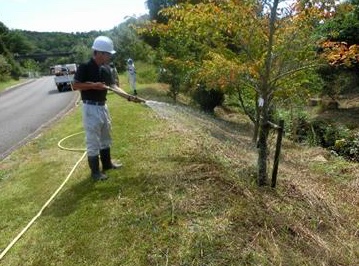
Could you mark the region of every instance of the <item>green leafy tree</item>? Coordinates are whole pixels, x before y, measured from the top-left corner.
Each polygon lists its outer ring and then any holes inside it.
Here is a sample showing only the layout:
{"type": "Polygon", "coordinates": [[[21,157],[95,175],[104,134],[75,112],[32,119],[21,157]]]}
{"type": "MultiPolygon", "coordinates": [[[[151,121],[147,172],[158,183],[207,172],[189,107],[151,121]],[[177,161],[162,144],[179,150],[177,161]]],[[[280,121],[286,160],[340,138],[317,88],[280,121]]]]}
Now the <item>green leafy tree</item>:
{"type": "Polygon", "coordinates": [[[0,21],[0,36],[3,36],[9,32],[9,30],[6,26],[5,24],[0,21]]]}
{"type": "Polygon", "coordinates": [[[143,22],[148,17],[144,16],[139,18],[131,18],[113,29],[108,31],[96,31],[71,33],[51,32],[39,32],[19,30],[9,30],[4,24],[0,22],[0,54],[4,56],[9,64],[12,66],[11,75],[15,77],[21,76],[21,71],[26,73],[29,66],[28,58],[34,60],[40,70],[45,74],[49,74],[49,67],[58,64],[74,63],[78,64],[86,61],[91,57],[92,53],[91,47],[94,39],[100,35],[104,35],[111,36],[114,41],[117,53],[114,59],[119,70],[124,70],[127,58],[131,57],[137,60],[149,61],[153,60],[153,52],[151,47],[139,38],[133,26],[143,22]]]}
{"type": "Polygon", "coordinates": [[[27,59],[23,61],[24,70],[30,75],[28,76],[33,76],[40,71],[40,68],[39,63],[32,59],[27,59]]]}
{"type": "Polygon", "coordinates": [[[346,42],[348,45],[359,44],[359,34],[358,36],[359,28],[359,0],[353,0],[340,3],[332,13],[327,18],[324,23],[321,24],[318,30],[318,34],[326,38],[327,40],[339,42],[346,42]]]}
{"type": "Polygon", "coordinates": [[[111,36],[114,42],[117,52],[115,58],[116,65],[119,71],[124,71],[126,68],[126,63],[129,58],[138,61],[138,60],[147,62],[151,62],[153,59],[153,50],[149,45],[139,38],[138,34],[135,28],[145,22],[145,18],[138,18],[130,17],[125,22],[114,28],[111,32],[111,36]]]}
{"type": "Polygon", "coordinates": [[[158,12],[163,9],[174,5],[174,4],[178,2],[175,0],[147,0],[146,3],[147,6],[149,10],[149,14],[151,19],[161,22],[164,22],[166,19],[158,12]]]}
{"type": "Polygon", "coordinates": [[[7,80],[9,77],[9,75],[17,79],[20,75],[20,67],[18,63],[14,60],[13,55],[9,48],[10,44],[8,40],[9,38],[10,32],[8,28],[1,22],[0,23],[0,54],[2,57],[1,64],[0,79],[3,80],[7,80]]]}
{"type": "Polygon", "coordinates": [[[160,11],[166,8],[171,7],[177,4],[184,3],[186,3],[197,4],[201,2],[201,0],[146,0],[146,4],[149,10],[150,19],[155,20],[158,22],[163,22],[167,21],[167,20],[166,16],[163,16],[160,11]]]}
{"type": "Polygon", "coordinates": [[[0,82],[3,81],[8,81],[6,80],[10,79],[11,70],[11,66],[8,62],[6,58],[2,55],[0,53],[0,82]]]}
{"type": "Polygon", "coordinates": [[[342,2],[336,6],[335,12],[330,13],[330,14],[319,27],[317,33],[323,40],[320,44],[320,53],[324,60],[328,62],[328,64],[320,68],[319,72],[325,82],[323,89],[323,94],[329,96],[336,101],[336,97],[343,92],[355,89],[358,85],[359,55],[359,0],[353,0],[351,1],[342,2]]]}
{"type": "Polygon", "coordinates": [[[205,84],[207,88],[213,88],[223,91],[226,95],[236,94],[240,103],[255,125],[253,140],[258,143],[258,185],[265,185],[267,181],[267,166],[269,123],[272,111],[280,103],[306,99],[313,85],[311,82],[316,78],[308,78],[316,75],[313,69],[317,64],[317,60],[315,48],[315,40],[312,33],[323,18],[322,6],[312,2],[312,6],[305,4],[279,7],[279,0],[267,2],[229,0],[231,1],[203,1],[195,5],[186,2],[173,8],[163,9],[160,13],[168,18],[166,24],[155,24],[147,25],[144,33],[161,37],[161,52],[167,57],[171,56],[189,66],[188,71],[183,77],[183,81],[190,80],[193,85],[198,83],[205,84]],[[167,46],[171,38],[189,49],[180,54],[170,46],[167,46]]]}
{"type": "Polygon", "coordinates": [[[80,43],[80,44],[75,45],[72,50],[74,53],[72,62],[80,63],[85,62],[91,57],[92,53],[91,47],[87,46],[84,44],[80,43]]]}
{"type": "Polygon", "coordinates": [[[35,48],[33,44],[23,35],[21,33],[19,30],[13,30],[15,31],[10,31],[4,36],[4,40],[10,52],[14,54],[20,54],[31,53],[34,49],[35,48]]]}

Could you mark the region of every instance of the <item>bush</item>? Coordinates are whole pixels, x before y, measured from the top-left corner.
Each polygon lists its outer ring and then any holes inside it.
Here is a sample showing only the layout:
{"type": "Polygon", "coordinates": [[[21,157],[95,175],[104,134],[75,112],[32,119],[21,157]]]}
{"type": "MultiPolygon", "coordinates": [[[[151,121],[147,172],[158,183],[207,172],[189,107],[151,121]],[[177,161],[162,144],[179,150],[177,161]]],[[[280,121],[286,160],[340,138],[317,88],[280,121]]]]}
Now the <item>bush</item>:
{"type": "Polygon", "coordinates": [[[313,140],[313,144],[319,145],[325,148],[332,148],[335,144],[338,139],[346,138],[348,135],[349,129],[344,126],[338,126],[332,123],[326,121],[320,120],[316,121],[311,122],[311,132],[313,140]]]}
{"type": "Polygon", "coordinates": [[[292,125],[291,132],[292,139],[298,142],[303,142],[307,140],[309,132],[310,132],[310,124],[307,120],[307,117],[305,116],[297,115],[290,123],[291,127],[292,125]]]}
{"type": "Polygon", "coordinates": [[[213,113],[215,107],[219,106],[223,103],[224,99],[224,93],[221,91],[213,89],[209,89],[209,90],[203,85],[198,85],[197,89],[195,90],[193,94],[193,98],[200,106],[203,111],[213,113]]]}
{"type": "Polygon", "coordinates": [[[281,120],[281,119],[285,120],[285,128],[286,136],[290,139],[296,142],[301,143],[306,141],[308,137],[308,134],[310,130],[310,123],[308,120],[308,114],[300,109],[290,110],[292,109],[288,110],[281,109],[276,113],[275,120],[281,120]]]}
{"type": "Polygon", "coordinates": [[[171,70],[171,68],[167,69],[165,68],[161,68],[160,71],[158,79],[158,82],[162,82],[170,85],[168,96],[170,96],[175,102],[177,99],[177,97],[180,91],[181,85],[181,81],[182,77],[179,73],[174,70],[171,70]]]}
{"type": "Polygon", "coordinates": [[[347,138],[344,138],[336,141],[335,144],[332,149],[340,156],[344,157],[345,159],[350,161],[359,162],[359,133],[355,133],[347,138]]]}
{"type": "Polygon", "coordinates": [[[281,111],[278,119],[283,119],[286,121],[285,125],[286,134],[288,138],[296,142],[301,143],[305,142],[310,145],[315,146],[320,146],[326,148],[332,148],[335,144],[338,139],[347,138],[349,134],[350,130],[346,126],[336,125],[336,124],[326,120],[309,120],[308,113],[298,110],[295,112],[291,112],[281,111]]]}
{"type": "Polygon", "coordinates": [[[359,84],[359,80],[358,75],[356,69],[349,69],[330,66],[326,66],[319,69],[318,72],[322,78],[324,82],[323,91],[322,90],[323,95],[326,95],[333,99],[335,99],[339,95],[344,93],[348,93],[357,92],[359,84]]]}
{"type": "Polygon", "coordinates": [[[6,81],[10,79],[11,70],[11,66],[3,55],[0,55],[0,81],[6,81]]]}

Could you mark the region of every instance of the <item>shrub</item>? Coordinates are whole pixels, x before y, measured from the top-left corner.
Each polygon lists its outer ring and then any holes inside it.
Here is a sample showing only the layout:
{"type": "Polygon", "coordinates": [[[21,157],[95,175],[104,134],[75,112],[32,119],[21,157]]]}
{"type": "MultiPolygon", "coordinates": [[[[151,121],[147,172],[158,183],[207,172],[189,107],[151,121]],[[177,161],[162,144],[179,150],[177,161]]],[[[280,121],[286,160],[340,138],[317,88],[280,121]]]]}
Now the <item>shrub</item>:
{"type": "Polygon", "coordinates": [[[297,110],[295,112],[282,110],[278,116],[280,117],[277,119],[283,119],[287,122],[285,124],[286,136],[293,141],[301,143],[305,142],[310,145],[315,146],[320,146],[325,148],[329,148],[333,147],[338,139],[348,138],[349,133],[350,129],[345,126],[337,125],[336,124],[326,120],[310,120],[307,113],[305,111],[297,110]]]}
{"type": "Polygon", "coordinates": [[[328,96],[333,99],[334,99],[339,95],[343,93],[348,93],[357,92],[359,81],[357,70],[353,70],[349,69],[330,66],[325,66],[318,70],[319,75],[323,78],[324,84],[322,94],[328,96]]]}
{"type": "Polygon", "coordinates": [[[0,81],[6,81],[10,79],[11,70],[11,66],[3,55],[0,55],[0,81]]]}
{"type": "Polygon", "coordinates": [[[203,85],[199,85],[196,89],[193,94],[193,98],[200,106],[203,111],[213,113],[215,107],[219,106],[223,103],[224,99],[224,93],[221,91],[214,89],[208,89],[203,85]]]}
{"type": "Polygon", "coordinates": [[[359,133],[355,133],[348,137],[336,141],[334,146],[331,148],[340,156],[341,156],[347,160],[357,162],[359,162],[359,133]]]}
{"type": "Polygon", "coordinates": [[[307,140],[308,136],[308,132],[310,131],[310,123],[308,120],[308,115],[306,112],[299,109],[294,109],[296,110],[291,109],[287,110],[281,109],[276,114],[275,120],[278,120],[283,119],[285,122],[285,128],[286,136],[290,139],[296,142],[301,143],[307,140]]]}

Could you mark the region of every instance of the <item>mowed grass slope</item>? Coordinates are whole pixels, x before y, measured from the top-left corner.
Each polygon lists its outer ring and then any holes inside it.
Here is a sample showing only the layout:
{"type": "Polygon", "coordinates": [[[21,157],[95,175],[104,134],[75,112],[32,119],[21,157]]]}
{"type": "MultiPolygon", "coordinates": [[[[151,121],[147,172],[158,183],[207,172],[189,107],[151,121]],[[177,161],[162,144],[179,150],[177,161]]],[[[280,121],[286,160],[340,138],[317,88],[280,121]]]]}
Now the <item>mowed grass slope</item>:
{"type": "MultiPolygon", "coordinates": [[[[307,149],[284,140],[277,189],[258,188],[255,183],[256,149],[250,144],[251,132],[250,124],[242,117],[234,113],[220,112],[221,119],[191,112],[184,108],[163,105],[158,109],[128,102],[110,93],[109,104],[113,120],[113,157],[118,159],[125,165],[121,170],[108,172],[109,178],[106,182],[92,182],[86,160],[83,161],[63,189],[41,216],[1,261],[0,265],[240,265],[358,265],[359,261],[359,195],[359,185],[357,165],[334,158],[321,149],[307,149]],[[167,114],[160,113],[164,110],[170,110],[167,114]]],[[[83,152],[62,151],[56,146],[59,140],[71,134],[82,131],[81,110],[77,108],[60,121],[1,162],[0,171],[0,250],[4,249],[31,219],[66,177],[83,152]]],[[[139,91],[141,96],[152,99],[164,99],[165,92],[159,84],[141,85],[139,91]]],[[[84,147],[83,134],[63,142],[68,147],[84,147]]]]}

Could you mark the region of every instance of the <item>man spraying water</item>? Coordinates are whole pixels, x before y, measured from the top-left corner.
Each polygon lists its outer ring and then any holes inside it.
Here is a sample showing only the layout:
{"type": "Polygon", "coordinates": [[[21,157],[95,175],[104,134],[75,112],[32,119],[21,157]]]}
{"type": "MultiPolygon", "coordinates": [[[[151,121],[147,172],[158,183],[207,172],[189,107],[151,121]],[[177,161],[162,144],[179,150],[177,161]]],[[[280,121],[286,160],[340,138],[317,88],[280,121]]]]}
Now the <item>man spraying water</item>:
{"type": "Polygon", "coordinates": [[[112,57],[116,52],[114,49],[113,41],[109,38],[105,36],[99,36],[94,41],[92,46],[93,54],[89,61],[80,65],[75,75],[74,80],[73,89],[81,92],[81,98],[83,102],[83,123],[85,128],[88,163],[91,170],[91,176],[95,181],[108,179],[104,172],[111,169],[117,169],[122,165],[112,162],[111,157],[110,148],[112,143],[111,130],[111,120],[109,111],[106,103],[108,89],[112,90],[122,97],[134,102],[141,102],[145,101],[128,94],[116,85],[116,77],[113,76],[110,65],[112,57]],[[100,160],[102,165],[102,173],[100,170],[100,160]]]}

